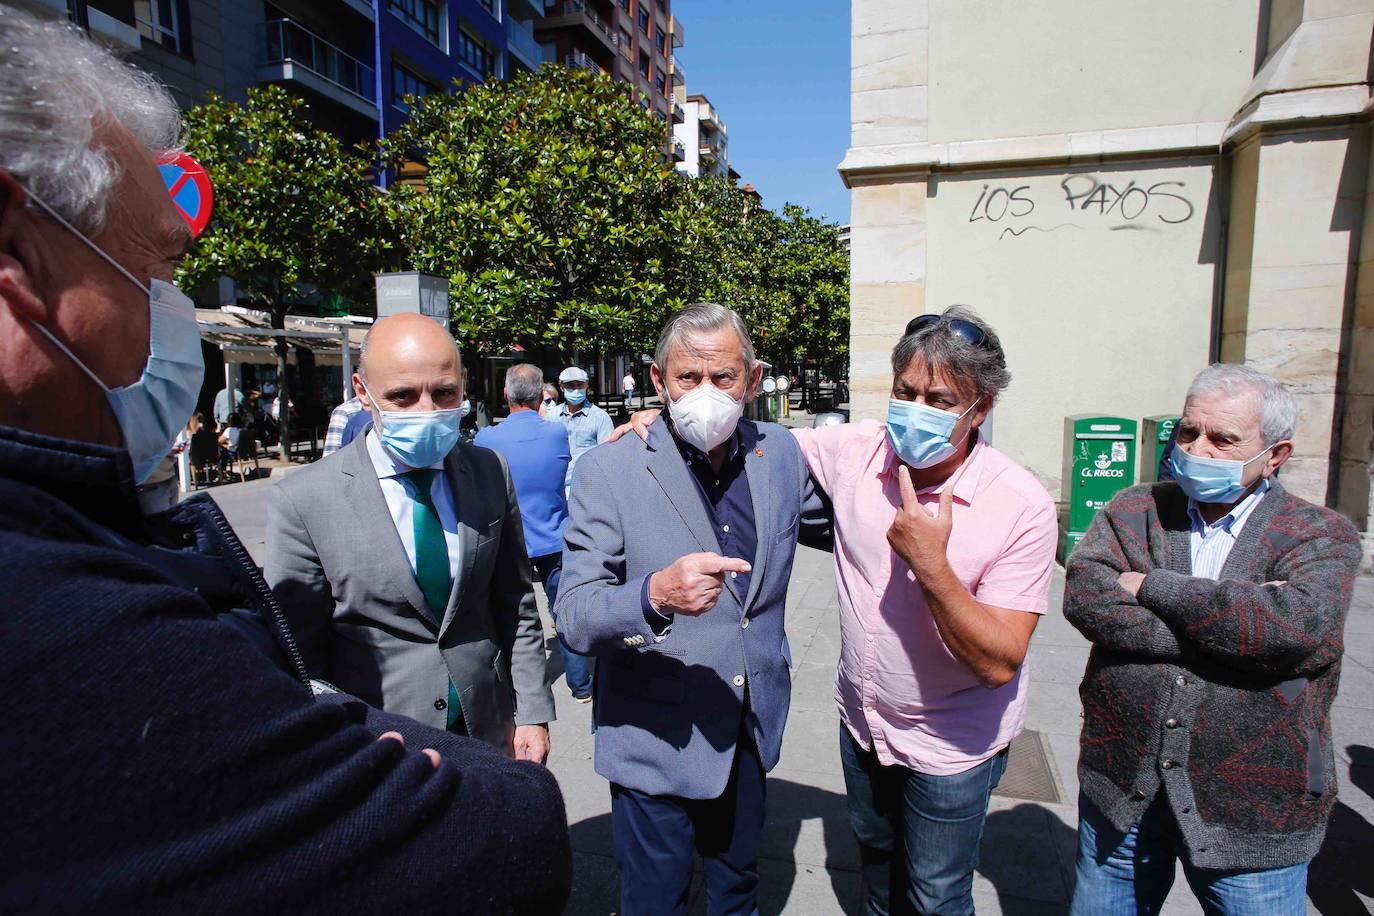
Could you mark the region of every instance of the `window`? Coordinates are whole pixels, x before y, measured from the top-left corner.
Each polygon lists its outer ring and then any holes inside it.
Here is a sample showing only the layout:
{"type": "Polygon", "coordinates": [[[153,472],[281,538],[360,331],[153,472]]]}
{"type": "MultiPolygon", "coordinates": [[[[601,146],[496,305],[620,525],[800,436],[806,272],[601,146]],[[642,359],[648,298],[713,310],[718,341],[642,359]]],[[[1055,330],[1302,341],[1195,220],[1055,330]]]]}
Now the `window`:
{"type": "Polygon", "coordinates": [[[619,0],[619,4],[622,9],[629,15],[631,9],[630,0],[619,0]]]}
{"type": "Polygon", "coordinates": [[[137,29],[140,35],[176,53],[181,53],[181,39],[177,6],[176,0],[138,0],[133,4],[137,29]]]}
{"type": "Polygon", "coordinates": [[[650,69],[650,56],[645,52],[641,51],[639,57],[639,68],[640,72],[646,79],[649,77],[650,69]]]}
{"type": "Polygon", "coordinates": [[[665,76],[661,69],[655,74],[654,80],[655,86],[660,95],[667,95],[665,76]]]}
{"type": "Polygon", "coordinates": [[[666,56],[669,52],[667,41],[667,36],[662,27],[656,27],[654,34],[654,42],[656,47],[666,56]]]}
{"type": "Polygon", "coordinates": [[[651,16],[649,10],[641,4],[638,10],[638,18],[640,30],[646,35],[651,34],[651,16]]]}
{"type": "Polygon", "coordinates": [[[623,52],[628,58],[633,59],[633,41],[631,33],[623,29],[619,29],[619,44],[623,52]]]}
{"type": "Polygon", "coordinates": [[[404,111],[409,111],[409,106],[403,97],[409,95],[417,98],[438,91],[438,87],[433,83],[401,65],[393,62],[392,66],[393,104],[398,108],[404,111]]]}
{"type": "Polygon", "coordinates": [[[479,4],[493,16],[499,19],[499,0],[479,0],[479,4]]]}
{"type": "Polygon", "coordinates": [[[483,78],[489,78],[495,75],[496,61],[495,54],[482,42],[465,31],[459,30],[457,38],[457,47],[456,56],[471,69],[481,74],[483,78]]]}
{"type": "Polygon", "coordinates": [[[391,8],[394,13],[411,27],[436,45],[442,47],[441,17],[441,4],[435,0],[392,0],[391,8]]]}

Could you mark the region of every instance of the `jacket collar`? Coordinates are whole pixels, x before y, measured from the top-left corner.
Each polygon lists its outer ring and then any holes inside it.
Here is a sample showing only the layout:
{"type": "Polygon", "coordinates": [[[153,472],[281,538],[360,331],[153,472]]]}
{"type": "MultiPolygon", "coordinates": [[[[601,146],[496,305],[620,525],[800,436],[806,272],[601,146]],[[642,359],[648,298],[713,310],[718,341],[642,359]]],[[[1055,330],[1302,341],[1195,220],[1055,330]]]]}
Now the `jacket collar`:
{"type": "Polygon", "coordinates": [[[125,529],[142,518],[137,502],[132,464],[126,449],[47,436],[8,426],[0,426],[0,476],[40,488],[70,505],[83,515],[115,529],[125,529]]]}

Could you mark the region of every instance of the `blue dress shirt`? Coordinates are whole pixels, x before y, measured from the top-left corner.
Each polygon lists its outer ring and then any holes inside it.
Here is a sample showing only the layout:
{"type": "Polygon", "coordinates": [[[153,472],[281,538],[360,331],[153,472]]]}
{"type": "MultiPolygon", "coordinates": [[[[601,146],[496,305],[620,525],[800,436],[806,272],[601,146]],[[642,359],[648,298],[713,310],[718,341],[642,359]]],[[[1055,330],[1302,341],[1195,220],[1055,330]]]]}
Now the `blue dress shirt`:
{"type": "Polygon", "coordinates": [[[500,424],[480,429],[473,444],[498,452],[506,458],[522,517],[527,555],[532,558],[561,553],[563,549],[563,530],[567,523],[566,480],[571,460],[568,433],[561,424],[543,421],[535,410],[515,411],[500,424]]]}

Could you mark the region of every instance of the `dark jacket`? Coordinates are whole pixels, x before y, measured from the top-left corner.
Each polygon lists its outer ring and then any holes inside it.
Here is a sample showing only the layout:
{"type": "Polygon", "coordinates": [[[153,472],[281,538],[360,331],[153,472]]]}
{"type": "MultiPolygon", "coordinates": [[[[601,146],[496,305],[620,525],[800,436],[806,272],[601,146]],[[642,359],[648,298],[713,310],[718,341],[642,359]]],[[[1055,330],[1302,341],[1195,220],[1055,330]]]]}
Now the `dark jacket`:
{"type": "Polygon", "coordinates": [[[1175,482],[1137,486],[1120,493],[1101,511],[1067,563],[1065,617],[1094,643],[1080,691],[1085,712],[1079,769],[1082,791],[1122,831],[1163,791],[1194,864],[1208,869],[1260,869],[1294,865],[1310,860],[1319,848],[1336,792],[1329,712],[1338,687],[1345,620],[1362,551],[1354,527],[1336,513],[1293,496],[1276,481],[1247,519],[1217,581],[1191,575],[1187,499],[1175,482]],[[1119,573],[1129,570],[1147,573],[1136,600],[1117,585],[1119,573]]]}
{"type": "Polygon", "coordinates": [[[554,779],[542,767],[508,760],[485,745],[377,712],[343,695],[314,700],[271,593],[218,509],[203,495],[147,520],[138,515],[129,462],[122,450],[48,438],[0,426],[0,595],[0,682],[12,715],[0,765],[0,807],[7,815],[0,847],[0,910],[7,912],[271,913],[480,912],[557,913],[571,883],[564,807],[554,779]],[[406,734],[409,748],[376,737],[388,728],[406,734]],[[437,771],[418,750],[428,745],[444,756],[437,771]],[[277,630],[275,640],[262,625],[265,616],[277,630]]]}

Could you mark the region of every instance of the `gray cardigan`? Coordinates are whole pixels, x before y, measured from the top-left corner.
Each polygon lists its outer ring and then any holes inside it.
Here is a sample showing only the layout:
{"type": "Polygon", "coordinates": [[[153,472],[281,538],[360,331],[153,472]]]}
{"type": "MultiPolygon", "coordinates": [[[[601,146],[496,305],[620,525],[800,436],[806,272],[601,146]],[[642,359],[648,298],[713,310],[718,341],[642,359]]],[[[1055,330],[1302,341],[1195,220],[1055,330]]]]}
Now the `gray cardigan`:
{"type": "Polygon", "coordinates": [[[1191,861],[1204,869],[1250,869],[1281,867],[1310,861],[1320,846],[1336,791],[1329,711],[1338,686],[1344,623],[1361,554],[1354,526],[1333,511],[1298,499],[1275,482],[1244,526],[1217,582],[1191,575],[1187,499],[1176,483],[1166,482],[1124,490],[1101,512],[1068,561],[1064,614],[1094,644],[1082,685],[1084,717],[1079,770],[1083,793],[1124,833],[1162,791],[1178,823],[1191,861]],[[1120,573],[1129,569],[1147,574],[1135,600],[1116,583],[1120,573]]]}

